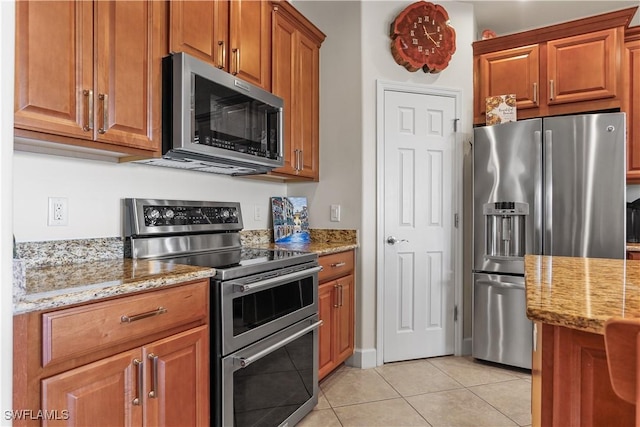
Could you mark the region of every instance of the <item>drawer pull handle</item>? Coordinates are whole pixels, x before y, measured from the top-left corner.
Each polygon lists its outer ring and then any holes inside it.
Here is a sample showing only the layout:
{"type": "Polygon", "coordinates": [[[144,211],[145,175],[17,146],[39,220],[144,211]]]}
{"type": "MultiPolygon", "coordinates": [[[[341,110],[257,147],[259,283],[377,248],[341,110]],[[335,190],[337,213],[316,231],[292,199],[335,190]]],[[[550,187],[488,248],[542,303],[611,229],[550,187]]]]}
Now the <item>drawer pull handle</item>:
{"type": "Polygon", "coordinates": [[[143,362],[138,359],[133,359],[133,363],[137,368],[137,394],[134,398],[132,402],[133,405],[141,405],[140,397],[142,396],[143,390],[143,362]]]}
{"type": "Polygon", "coordinates": [[[157,390],[158,382],[158,356],[151,352],[148,356],[152,363],[151,389],[147,395],[151,398],[157,398],[158,396],[157,390]]]}
{"type": "Polygon", "coordinates": [[[130,323],[139,320],[155,316],[162,314],[167,313],[167,309],[163,307],[156,308],[158,309],[147,312],[130,316],[125,315],[121,316],[121,323],[130,323]]]}
{"type": "Polygon", "coordinates": [[[340,262],[336,263],[332,263],[330,266],[333,268],[337,268],[342,267],[346,265],[346,262],[340,262]]]}

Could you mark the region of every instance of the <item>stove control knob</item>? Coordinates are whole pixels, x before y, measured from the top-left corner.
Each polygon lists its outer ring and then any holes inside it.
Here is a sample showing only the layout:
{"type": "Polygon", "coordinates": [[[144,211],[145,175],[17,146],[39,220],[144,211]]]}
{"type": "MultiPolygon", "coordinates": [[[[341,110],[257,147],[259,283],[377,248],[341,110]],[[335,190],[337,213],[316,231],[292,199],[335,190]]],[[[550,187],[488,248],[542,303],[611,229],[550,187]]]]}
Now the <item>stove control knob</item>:
{"type": "Polygon", "coordinates": [[[220,214],[221,217],[226,219],[227,218],[231,215],[230,214],[228,210],[227,209],[223,209],[220,214]]]}
{"type": "Polygon", "coordinates": [[[154,220],[159,218],[160,216],[160,212],[155,208],[148,208],[145,212],[145,216],[149,219],[154,220]]]}
{"type": "Polygon", "coordinates": [[[166,209],[163,213],[163,218],[167,219],[171,219],[175,216],[175,212],[171,209],[166,209]]]}

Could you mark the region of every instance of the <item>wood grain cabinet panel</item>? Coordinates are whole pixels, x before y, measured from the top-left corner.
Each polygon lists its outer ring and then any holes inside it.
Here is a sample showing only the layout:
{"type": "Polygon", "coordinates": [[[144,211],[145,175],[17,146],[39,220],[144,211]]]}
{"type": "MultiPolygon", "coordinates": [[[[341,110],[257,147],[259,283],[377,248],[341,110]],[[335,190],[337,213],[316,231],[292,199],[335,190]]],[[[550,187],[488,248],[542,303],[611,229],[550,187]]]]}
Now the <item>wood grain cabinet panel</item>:
{"type": "MultiPolygon", "coordinates": [[[[341,277],[335,278],[330,274],[331,279],[320,279],[319,290],[319,317],[323,322],[319,334],[319,379],[323,378],[335,369],[354,353],[355,294],[354,265],[352,261],[346,269],[341,269],[341,277]]],[[[320,264],[324,267],[333,263],[336,259],[340,259],[353,260],[354,254],[353,250],[320,257],[320,264]]]]}
{"type": "Polygon", "coordinates": [[[16,135],[31,138],[133,155],[159,155],[161,143],[161,60],[166,51],[162,24],[165,6],[160,2],[120,1],[47,2],[21,1],[16,4],[16,70],[14,116],[16,135]]]}
{"type": "Polygon", "coordinates": [[[624,79],[623,108],[627,115],[627,182],[636,184],[640,182],[640,28],[636,28],[633,32],[630,32],[628,39],[625,44],[624,69],[623,75],[624,79]]]}

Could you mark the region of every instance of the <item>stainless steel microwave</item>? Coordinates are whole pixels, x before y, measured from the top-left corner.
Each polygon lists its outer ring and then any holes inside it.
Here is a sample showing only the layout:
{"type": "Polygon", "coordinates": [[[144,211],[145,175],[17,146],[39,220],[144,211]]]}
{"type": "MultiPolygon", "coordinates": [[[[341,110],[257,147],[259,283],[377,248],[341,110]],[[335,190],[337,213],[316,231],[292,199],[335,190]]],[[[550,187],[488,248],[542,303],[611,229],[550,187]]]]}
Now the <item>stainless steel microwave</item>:
{"type": "Polygon", "coordinates": [[[265,173],[283,165],[283,100],[271,93],[237,78],[209,64],[184,53],[175,53],[165,58],[163,66],[163,142],[162,159],[141,159],[140,163],[231,175],[245,175],[265,173]]]}

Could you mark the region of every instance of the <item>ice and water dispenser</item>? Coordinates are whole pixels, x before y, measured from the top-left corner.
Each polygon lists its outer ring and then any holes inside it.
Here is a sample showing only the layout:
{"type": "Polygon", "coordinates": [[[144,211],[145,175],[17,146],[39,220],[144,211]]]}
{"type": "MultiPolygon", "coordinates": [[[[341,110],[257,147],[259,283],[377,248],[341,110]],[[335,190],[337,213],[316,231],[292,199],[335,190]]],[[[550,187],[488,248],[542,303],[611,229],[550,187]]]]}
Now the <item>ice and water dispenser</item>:
{"type": "Polygon", "coordinates": [[[521,258],[525,256],[525,241],[526,220],[529,213],[529,207],[528,203],[505,201],[488,203],[483,205],[483,213],[485,217],[485,258],[500,260],[500,259],[521,258]]]}

